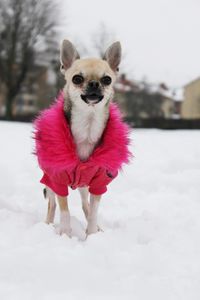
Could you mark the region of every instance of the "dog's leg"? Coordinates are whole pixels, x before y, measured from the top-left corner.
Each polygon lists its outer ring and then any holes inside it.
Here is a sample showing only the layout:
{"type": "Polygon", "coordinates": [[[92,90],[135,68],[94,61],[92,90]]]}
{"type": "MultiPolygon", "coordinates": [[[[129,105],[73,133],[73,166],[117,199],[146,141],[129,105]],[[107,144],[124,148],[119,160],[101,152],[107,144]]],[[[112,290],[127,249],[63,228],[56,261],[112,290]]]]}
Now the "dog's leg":
{"type": "Polygon", "coordinates": [[[48,198],[48,208],[46,220],[46,223],[49,224],[54,222],[55,213],[56,207],[55,194],[50,188],[46,187],[44,190],[44,194],[45,198],[48,198]]]}
{"type": "Polygon", "coordinates": [[[90,198],[90,202],[88,219],[88,224],[86,232],[87,235],[94,233],[97,233],[95,232],[99,231],[99,226],[97,224],[97,219],[98,209],[101,197],[101,195],[92,195],[91,193],[90,198]]]}
{"type": "Polygon", "coordinates": [[[77,190],[79,190],[82,202],[82,208],[85,215],[86,219],[88,219],[89,212],[89,208],[88,195],[89,195],[88,188],[86,187],[82,187],[77,190]]]}
{"type": "Polygon", "coordinates": [[[63,234],[69,235],[67,236],[71,237],[70,217],[70,215],[68,207],[67,197],[58,196],[57,194],[57,197],[60,209],[60,228],[59,228],[61,236],[63,234]]]}

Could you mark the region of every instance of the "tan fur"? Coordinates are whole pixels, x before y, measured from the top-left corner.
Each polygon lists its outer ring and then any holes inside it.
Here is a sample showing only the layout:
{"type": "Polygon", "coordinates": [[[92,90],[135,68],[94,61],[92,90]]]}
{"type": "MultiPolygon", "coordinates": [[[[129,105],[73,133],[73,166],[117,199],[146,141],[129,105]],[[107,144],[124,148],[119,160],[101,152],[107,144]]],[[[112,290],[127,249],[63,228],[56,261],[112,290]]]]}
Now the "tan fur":
{"type": "Polygon", "coordinates": [[[69,209],[68,208],[68,204],[67,197],[58,196],[57,194],[58,203],[61,211],[68,211],[69,209]]]}
{"type": "Polygon", "coordinates": [[[85,215],[85,218],[88,219],[89,211],[89,205],[88,198],[89,194],[88,189],[87,187],[81,187],[80,189],[79,187],[79,192],[81,197],[82,203],[82,208],[85,215]]]}
{"type": "Polygon", "coordinates": [[[91,58],[87,59],[77,59],[73,64],[65,73],[65,78],[67,82],[76,74],[82,73],[83,75],[86,79],[86,81],[93,80],[98,80],[105,75],[110,75],[114,81],[116,77],[116,76],[114,72],[111,69],[107,62],[107,61],[95,58],[91,58]]]}
{"type": "Polygon", "coordinates": [[[70,213],[69,213],[67,197],[64,197],[57,195],[57,197],[60,209],[60,224],[59,231],[60,235],[65,234],[70,237],[71,237],[70,217],[70,213]]]}
{"type": "Polygon", "coordinates": [[[49,224],[54,222],[55,212],[56,208],[55,195],[49,188],[46,188],[46,195],[48,199],[48,210],[47,212],[46,223],[49,224]]]}
{"type": "Polygon", "coordinates": [[[87,219],[88,221],[87,230],[86,228],[86,233],[87,235],[95,233],[101,230],[99,226],[98,227],[97,219],[97,215],[99,204],[101,199],[101,195],[92,195],[91,193],[90,197],[89,212],[87,219]]]}
{"type": "Polygon", "coordinates": [[[116,74],[110,67],[106,61],[100,59],[94,58],[88,59],[78,59],[74,61],[71,67],[64,72],[66,83],[64,88],[65,106],[65,111],[67,111],[77,104],[83,109],[87,108],[86,107],[85,103],[80,100],[80,94],[84,94],[86,88],[89,81],[94,80],[98,81],[104,76],[110,76],[112,79],[112,84],[103,88],[104,98],[102,102],[98,104],[98,108],[104,107],[105,111],[104,115],[108,114],[108,105],[107,105],[113,96],[114,92],[113,85],[116,79],[116,74]],[[78,74],[83,75],[84,79],[84,83],[79,86],[75,86],[72,82],[72,77],[78,74]]]}

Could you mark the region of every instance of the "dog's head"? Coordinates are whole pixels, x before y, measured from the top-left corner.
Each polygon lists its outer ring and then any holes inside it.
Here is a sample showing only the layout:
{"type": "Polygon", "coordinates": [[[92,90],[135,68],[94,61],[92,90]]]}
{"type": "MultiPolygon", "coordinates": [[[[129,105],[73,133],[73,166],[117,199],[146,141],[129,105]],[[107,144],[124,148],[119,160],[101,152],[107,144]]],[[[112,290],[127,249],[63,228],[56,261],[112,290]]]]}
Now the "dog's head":
{"type": "Polygon", "coordinates": [[[113,85],[115,81],[118,68],[121,58],[121,46],[119,42],[115,42],[109,47],[105,53],[104,57],[101,59],[92,58],[88,59],[81,59],[77,51],[71,42],[67,40],[64,40],[61,47],[61,71],[64,75],[66,80],[66,85],[64,90],[69,96],[72,105],[80,106],[84,106],[107,105],[112,98],[113,94],[113,85]]]}

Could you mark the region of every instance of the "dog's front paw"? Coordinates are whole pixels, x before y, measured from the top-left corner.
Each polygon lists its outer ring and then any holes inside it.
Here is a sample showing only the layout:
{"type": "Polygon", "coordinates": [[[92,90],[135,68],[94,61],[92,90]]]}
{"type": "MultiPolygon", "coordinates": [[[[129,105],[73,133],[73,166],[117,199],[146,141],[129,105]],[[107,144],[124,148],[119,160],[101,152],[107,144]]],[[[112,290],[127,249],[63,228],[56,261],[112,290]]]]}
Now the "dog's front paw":
{"type": "Polygon", "coordinates": [[[61,235],[65,234],[69,237],[71,237],[71,232],[72,232],[70,224],[70,217],[69,212],[65,211],[63,212],[61,212],[60,219],[60,225],[59,223],[58,233],[61,235]]]}
{"type": "Polygon", "coordinates": [[[71,235],[72,231],[71,228],[66,226],[60,225],[58,229],[58,234],[60,235],[64,235],[64,234],[68,236],[70,238],[73,236],[71,235]]]}
{"type": "Polygon", "coordinates": [[[86,232],[86,234],[87,236],[98,232],[98,227],[97,226],[95,227],[91,227],[93,228],[87,227],[86,232]]]}
{"type": "Polygon", "coordinates": [[[86,231],[86,236],[96,233],[100,231],[102,231],[103,233],[103,231],[98,225],[94,224],[88,224],[86,231]]]}

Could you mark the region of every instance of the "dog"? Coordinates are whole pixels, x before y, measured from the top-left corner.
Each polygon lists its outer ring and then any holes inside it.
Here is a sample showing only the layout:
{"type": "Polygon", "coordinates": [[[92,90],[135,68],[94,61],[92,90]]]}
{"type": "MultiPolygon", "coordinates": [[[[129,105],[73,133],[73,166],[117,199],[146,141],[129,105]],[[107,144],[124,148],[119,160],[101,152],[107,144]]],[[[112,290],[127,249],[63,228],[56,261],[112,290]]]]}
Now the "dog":
{"type": "Polygon", "coordinates": [[[61,65],[61,71],[66,81],[61,98],[58,105],[49,110],[49,121],[47,122],[48,116],[48,112],[36,122],[36,153],[38,156],[39,163],[45,174],[40,182],[46,184],[45,197],[48,198],[48,210],[46,219],[46,223],[53,223],[56,206],[56,195],[60,210],[60,219],[59,232],[71,237],[70,216],[67,199],[68,192],[64,192],[65,186],[63,182],[74,188],[78,188],[82,201],[82,206],[87,222],[86,235],[90,235],[99,231],[98,220],[98,209],[102,194],[106,191],[106,187],[117,175],[122,163],[127,163],[130,155],[128,148],[129,143],[127,126],[122,122],[115,108],[111,107],[111,103],[114,93],[114,87],[121,58],[121,47],[120,42],[115,42],[106,50],[103,58],[92,58],[80,59],[78,52],[72,43],[68,39],[62,42],[60,57],[61,65]],[[52,169],[59,165],[59,175],[50,172],[51,162],[45,163],[48,157],[54,164],[52,169]],[[63,164],[57,157],[65,157],[65,154],[69,156],[72,152],[70,158],[63,158],[63,164]],[[47,150],[52,146],[51,153],[47,154],[47,150]],[[63,151],[61,156],[61,144],[63,144],[63,151]],[[67,174],[63,168],[66,163],[67,174]],[[49,137],[49,142],[47,146],[45,144],[49,137]],[[90,192],[90,201],[87,200],[90,192]],[[64,130],[62,126],[68,126],[64,130]],[[63,130],[62,138],[60,132],[63,130]],[[63,117],[57,117],[58,114],[63,117]],[[67,133],[66,138],[63,136],[67,133]]]}

